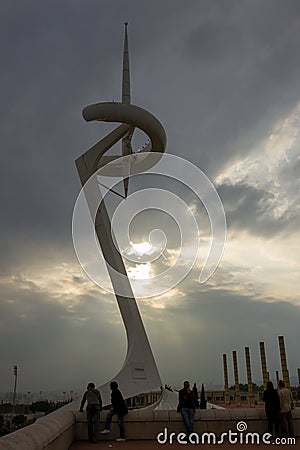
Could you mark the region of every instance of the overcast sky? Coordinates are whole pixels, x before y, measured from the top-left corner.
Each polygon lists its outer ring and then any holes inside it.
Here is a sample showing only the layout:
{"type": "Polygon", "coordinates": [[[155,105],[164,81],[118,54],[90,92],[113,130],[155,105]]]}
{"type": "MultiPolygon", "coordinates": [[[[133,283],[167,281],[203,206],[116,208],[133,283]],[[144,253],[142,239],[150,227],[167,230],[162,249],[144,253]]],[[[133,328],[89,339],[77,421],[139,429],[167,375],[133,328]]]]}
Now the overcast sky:
{"type": "Polygon", "coordinates": [[[223,385],[222,353],[228,353],[230,384],[233,384],[231,353],[237,349],[241,382],[246,382],[244,347],[250,346],[254,382],[262,383],[259,358],[259,341],[265,341],[268,368],[272,379],[280,368],[278,336],[284,334],[290,375],[295,378],[300,363],[299,346],[300,293],[299,288],[300,260],[300,134],[300,4],[298,0],[206,0],[125,1],[77,0],[2,0],[1,5],[1,105],[1,216],[0,391],[13,389],[12,365],[19,365],[19,391],[84,389],[87,381],[94,380],[98,386],[114,377],[122,365],[126,349],[124,330],[114,296],[104,292],[85,275],[75,255],[71,234],[72,212],[81,185],[73,161],[112,128],[100,123],[85,123],[80,112],[89,103],[120,100],[124,21],[128,21],[132,91],[132,102],[152,112],[164,125],[168,139],[167,152],[187,159],[201,169],[213,182],[223,202],[228,226],[224,256],[214,276],[204,285],[197,284],[200,262],[185,280],[168,293],[156,298],[142,299],[138,302],[163,382],[179,386],[186,377],[192,382],[223,385]]]}

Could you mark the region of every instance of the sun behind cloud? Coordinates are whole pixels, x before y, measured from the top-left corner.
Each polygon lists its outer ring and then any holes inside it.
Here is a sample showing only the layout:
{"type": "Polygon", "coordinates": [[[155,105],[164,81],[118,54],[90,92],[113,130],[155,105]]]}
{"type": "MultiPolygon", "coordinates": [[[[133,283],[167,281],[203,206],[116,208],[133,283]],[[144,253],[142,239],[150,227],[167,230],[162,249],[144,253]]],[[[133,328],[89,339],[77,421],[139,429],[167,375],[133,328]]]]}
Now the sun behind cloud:
{"type": "Polygon", "coordinates": [[[132,247],[135,252],[141,255],[148,254],[150,253],[152,249],[152,245],[149,242],[145,241],[143,242],[137,243],[135,244],[131,242],[132,247]]]}

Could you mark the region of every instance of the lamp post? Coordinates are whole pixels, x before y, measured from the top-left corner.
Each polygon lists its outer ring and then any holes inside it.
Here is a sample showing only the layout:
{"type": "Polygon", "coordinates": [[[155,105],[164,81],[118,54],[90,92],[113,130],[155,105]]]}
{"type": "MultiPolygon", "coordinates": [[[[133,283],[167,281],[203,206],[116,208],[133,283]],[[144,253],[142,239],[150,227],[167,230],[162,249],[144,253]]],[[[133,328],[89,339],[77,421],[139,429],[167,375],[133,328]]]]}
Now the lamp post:
{"type": "Polygon", "coordinates": [[[16,395],[17,380],[18,370],[17,365],[14,366],[13,374],[15,378],[14,384],[13,399],[12,404],[13,402],[13,413],[15,413],[15,409],[16,395]]]}

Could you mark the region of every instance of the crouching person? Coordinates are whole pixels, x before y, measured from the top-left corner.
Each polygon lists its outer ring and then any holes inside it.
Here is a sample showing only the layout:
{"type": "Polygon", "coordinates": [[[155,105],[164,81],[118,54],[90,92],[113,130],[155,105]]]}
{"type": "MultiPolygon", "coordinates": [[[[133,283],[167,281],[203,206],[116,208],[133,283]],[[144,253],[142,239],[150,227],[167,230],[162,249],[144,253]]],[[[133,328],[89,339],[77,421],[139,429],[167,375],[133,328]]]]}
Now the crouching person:
{"type": "Polygon", "coordinates": [[[120,437],[115,440],[118,441],[126,441],[125,435],[124,420],[124,415],[128,414],[128,409],[124,399],[119,389],[118,390],[118,385],[116,381],[112,381],[110,384],[111,394],[111,400],[112,408],[108,414],[106,420],[105,429],[100,433],[105,434],[110,432],[110,428],[113,416],[116,415],[118,416],[119,427],[120,431],[120,437]]]}

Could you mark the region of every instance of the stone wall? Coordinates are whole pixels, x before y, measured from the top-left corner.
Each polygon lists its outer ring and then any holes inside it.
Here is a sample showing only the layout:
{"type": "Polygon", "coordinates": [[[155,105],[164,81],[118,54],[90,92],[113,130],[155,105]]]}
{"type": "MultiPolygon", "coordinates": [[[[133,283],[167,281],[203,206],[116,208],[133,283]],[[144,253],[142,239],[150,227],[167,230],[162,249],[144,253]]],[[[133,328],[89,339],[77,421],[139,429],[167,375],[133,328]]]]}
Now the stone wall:
{"type": "MultiPolygon", "coordinates": [[[[61,409],[39,419],[33,424],[23,428],[0,439],[0,450],[68,450],[74,440],[87,440],[87,429],[86,414],[65,409],[61,409]]],[[[200,435],[204,433],[214,433],[219,437],[222,433],[237,432],[237,424],[241,421],[245,422],[247,428],[246,432],[263,434],[267,432],[267,422],[263,408],[248,409],[198,410],[195,415],[194,432],[200,435]]],[[[144,409],[130,411],[125,418],[126,439],[155,439],[159,433],[163,433],[162,437],[167,435],[168,440],[171,433],[177,434],[186,432],[181,417],[176,411],[163,411],[144,409]]],[[[101,440],[110,440],[119,437],[119,429],[116,417],[114,418],[110,434],[101,435],[101,440]]],[[[300,408],[296,408],[293,412],[293,417],[296,436],[300,436],[300,408]]],[[[103,429],[106,415],[105,410],[101,415],[101,429],[103,429]]]]}
{"type": "MultiPolygon", "coordinates": [[[[197,410],[195,415],[194,432],[200,435],[207,432],[215,433],[218,436],[229,431],[237,432],[237,424],[242,421],[246,423],[247,428],[246,432],[263,434],[267,432],[267,423],[265,413],[263,408],[249,408],[245,409],[239,408],[240,409],[206,410],[197,410]]],[[[162,432],[167,428],[168,435],[171,433],[179,433],[186,432],[180,415],[175,411],[168,411],[142,410],[138,410],[130,411],[124,420],[127,439],[156,439],[157,435],[162,432]]],[[[76,412],[76,421],[75,440],[87,440],[87,426],[85,413],[76,412]]],[[[119,429],[116,416],[114,417],[111,429],[111,433],[105,435],[101,435],[101,440],[111,440],[119,437],[119,429]]],[[[293,419],[296,436],[300,436],[300,408],[296,408],[293,412],[293,419]]],[[[104,429],[104,425],[106,414],[105,410],[101,414],[101,421],[100,430],[104,429]]]]}
{"type": "Polygon", "coordinates": [[[67,450],[74,440],[75,434],[75,415],[73,412],[65,410],[58,410],[48,415],[37,419],[35,423],[0,438],[0,450],[67,450]]]}

